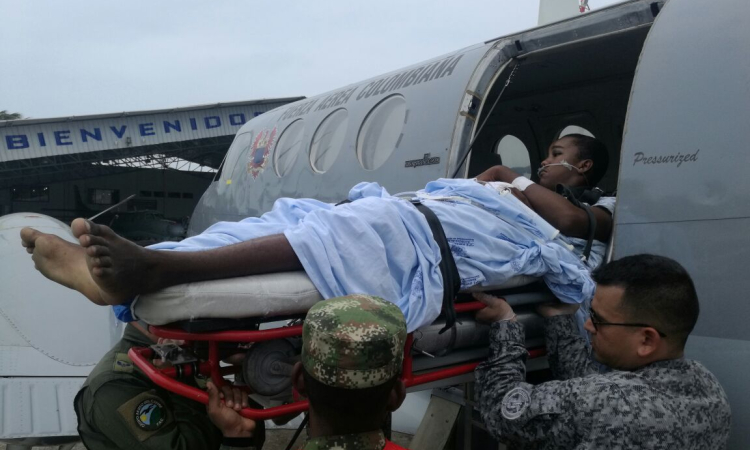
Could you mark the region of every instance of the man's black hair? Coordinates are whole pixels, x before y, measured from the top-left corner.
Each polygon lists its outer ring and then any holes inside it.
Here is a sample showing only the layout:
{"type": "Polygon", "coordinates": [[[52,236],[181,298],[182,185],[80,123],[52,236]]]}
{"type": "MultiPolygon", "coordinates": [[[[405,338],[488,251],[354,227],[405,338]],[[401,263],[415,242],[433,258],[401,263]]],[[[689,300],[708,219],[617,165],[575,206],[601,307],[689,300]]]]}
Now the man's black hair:
{"type": "Polygon", "coordinates": [[[678,345],[683,346],[696,323],[699,315],[699,302],[693,282],[687,271],[678,262],[666,257],[647,254],[641,254],[622,258],[609,263],[594,272],[593,279],[601,286],[616,286],[624,289],[621,305],[629,320],[636,323],[647,323],[665,334],[678,345]]]}
{"type": "Polygon", "coordinates": [[[596,186],[606,173],[609,165],[609,155],[606,147],[602,141],[592,137],[580,134],[569,134],[562,137],[565,138],[572,138],[576,146],[579,150],[579,157],[581,160],[590,159],[593,163],[592,168],[586,173],[586,177],[591,187],[596,186]]]}
{"type": "Polygon", "coordinates": [[[399,376],[397,376],[380,385],[374,387],[358,389],[348,389],[333,387],[322,383],[310,375],[303,366],[302,370],[309,401],[316,413],[329,423],[346,428],[366,428],[374,424],[377,428],[381,425],[385,417],[387,405],[391,391],[399,376]]]}

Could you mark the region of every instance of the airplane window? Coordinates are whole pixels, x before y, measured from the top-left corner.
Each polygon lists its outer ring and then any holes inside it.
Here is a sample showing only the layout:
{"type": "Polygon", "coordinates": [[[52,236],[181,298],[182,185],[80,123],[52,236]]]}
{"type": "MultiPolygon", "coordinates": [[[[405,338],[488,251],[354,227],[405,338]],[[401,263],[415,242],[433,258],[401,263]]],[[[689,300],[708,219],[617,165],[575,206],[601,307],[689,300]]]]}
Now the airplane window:
{"type": "Polygon", "coordinates": [[[357,154],[360,164],[367,170],[375,170],[384,164],[397,147],[400,141],[405,123],[407,110],[404,98],[400,95],[393,95],[380,102],[369,112],[360,129],[357,141],[357,154]]]}
{"type": "Polygon", "coordinates": [[[531,166],[529,153],[527,148],[521,140],[512,135],[506,135],[497,142],[496,152],[500,157],[503,165],[526,177],[531,177],[531,166]]]}
{"type": "Polygon", "coordinates": [[[252,131],[238,135],[235,139],[229,149],[222,177],[226,184],[231,184],[233,178],[239,176],[245,168],[244,165],[238,168],[238,161],[240,160],[240,156],[246,154],[252,143],[253,135],[252,131]]]}
{"type": "Polygon", "coordinates": [[[558,135],[558,139],[570,134],[579,134],[591,137],[595,137],[591,132],[584,128],[576,125],[569,125],[564,128],[558,135]]]}
{"type": "Polygon", "coordinates": [[[348,112],[343,108],[335,111],[325,118],[316,131],[313,137],[310,149],[310,160],[312,168],[319,173],[323,173],[330,169],[341,150],[347,130],[348,118],[348,112]]]}
{"type": "Polygon", "coordinates": [[[277,176],[282,177],[287,174],[294,164],[297,158],[299,151],[302,146],[302,140],[304,128],[304,124],[302,119],[298,119],[290,124],[282,133],[275,147],[274,154],[274,168],[277,176]]]}

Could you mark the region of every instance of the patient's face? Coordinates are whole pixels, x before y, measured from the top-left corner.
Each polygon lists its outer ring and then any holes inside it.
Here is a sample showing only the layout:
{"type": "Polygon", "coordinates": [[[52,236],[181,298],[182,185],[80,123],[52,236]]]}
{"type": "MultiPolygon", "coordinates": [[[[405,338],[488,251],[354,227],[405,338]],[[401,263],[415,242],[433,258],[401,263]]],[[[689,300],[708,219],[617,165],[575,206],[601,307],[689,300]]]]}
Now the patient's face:
{"type": "Polygon", "coordinates": [[[539,184],[549,189],[554,190],[557,184],[562,184],[576,186],[580,184],[584,179],[576,169],[571,170],[567,167],[560,165],[547,166],[553,164],[558,164],[564,162],[576,167],[581,163],[579,150],[573,138],[564,137],[551,144],[548,150],[547,158],[541,162],[542,169],[539,174],[539,184]]]}

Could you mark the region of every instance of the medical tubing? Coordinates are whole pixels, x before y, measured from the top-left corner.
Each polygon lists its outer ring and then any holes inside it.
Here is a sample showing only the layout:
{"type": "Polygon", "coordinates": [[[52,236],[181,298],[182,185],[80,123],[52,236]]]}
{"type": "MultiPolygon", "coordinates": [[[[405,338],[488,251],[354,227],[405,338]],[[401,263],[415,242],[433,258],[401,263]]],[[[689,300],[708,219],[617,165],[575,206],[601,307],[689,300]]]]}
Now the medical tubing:
{"type": "Polygon", "coordinates": [[[469,145],[467,150],[456,167],[456,169],[451,178],[456,178],[462,166],[465,162],[473,147],[473,146],[480,134],[503,94],[511,82],[516,71],[520,65],[520,61],[514,58],[510,60],[514,62],[514,66],[503,87],[492,106],[486,115],[482,123],[477,130],[477,131],[469,145]]]}

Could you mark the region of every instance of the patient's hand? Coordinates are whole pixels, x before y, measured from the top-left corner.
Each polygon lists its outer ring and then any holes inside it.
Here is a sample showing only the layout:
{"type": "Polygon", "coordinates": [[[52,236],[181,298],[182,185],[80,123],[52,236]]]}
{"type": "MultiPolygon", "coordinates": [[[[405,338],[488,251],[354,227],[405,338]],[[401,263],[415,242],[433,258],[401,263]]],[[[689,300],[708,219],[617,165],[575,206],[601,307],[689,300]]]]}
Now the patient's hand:
{"type": "Polygon", "coordinates": [[[501,165],[497,165],[492,167],[479,175],[475,178],[479,181],[491,182],[496,181],[511,183],[511,182],[520,175],[515,172],[507,167],[501,165]]]}

